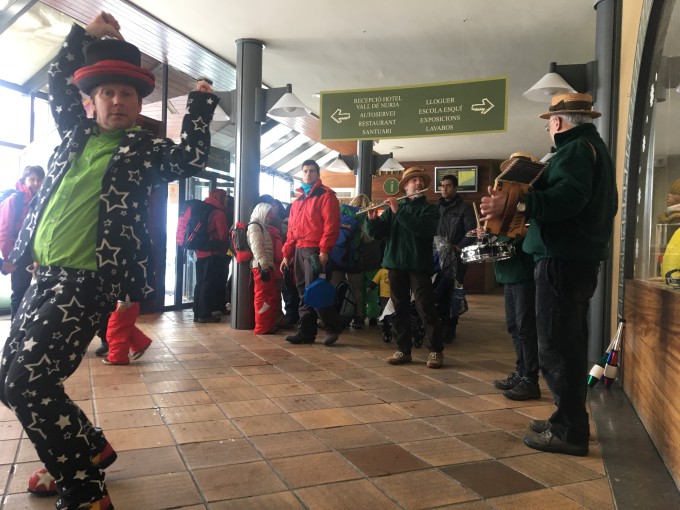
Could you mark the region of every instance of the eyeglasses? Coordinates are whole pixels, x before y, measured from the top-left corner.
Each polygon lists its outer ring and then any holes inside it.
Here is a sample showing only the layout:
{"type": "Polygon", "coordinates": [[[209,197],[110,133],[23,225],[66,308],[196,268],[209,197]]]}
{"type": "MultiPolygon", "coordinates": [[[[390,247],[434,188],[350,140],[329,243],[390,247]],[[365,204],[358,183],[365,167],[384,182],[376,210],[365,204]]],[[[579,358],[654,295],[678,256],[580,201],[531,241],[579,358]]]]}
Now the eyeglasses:
{"type": "Polygon", "coordinates": [[[550,126],[555,117],[550,117],[550,118],[549,122],[545,125],[545,129],[547,133],[548,132],[550,131],[550,126]]]}

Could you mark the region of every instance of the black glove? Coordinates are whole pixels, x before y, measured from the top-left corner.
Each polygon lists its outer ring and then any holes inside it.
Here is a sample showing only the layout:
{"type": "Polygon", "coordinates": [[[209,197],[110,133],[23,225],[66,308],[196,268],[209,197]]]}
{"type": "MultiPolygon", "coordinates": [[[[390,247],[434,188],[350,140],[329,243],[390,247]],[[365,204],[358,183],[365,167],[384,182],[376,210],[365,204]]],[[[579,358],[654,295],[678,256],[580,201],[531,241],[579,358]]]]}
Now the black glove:
{"type": "Polygon", "coordinates": [[[260,275],[261,281],[267,282],[270,281],[271,275],[270,276],[270,271],[266,269],[264,270],[260,268],[260,275]]]}

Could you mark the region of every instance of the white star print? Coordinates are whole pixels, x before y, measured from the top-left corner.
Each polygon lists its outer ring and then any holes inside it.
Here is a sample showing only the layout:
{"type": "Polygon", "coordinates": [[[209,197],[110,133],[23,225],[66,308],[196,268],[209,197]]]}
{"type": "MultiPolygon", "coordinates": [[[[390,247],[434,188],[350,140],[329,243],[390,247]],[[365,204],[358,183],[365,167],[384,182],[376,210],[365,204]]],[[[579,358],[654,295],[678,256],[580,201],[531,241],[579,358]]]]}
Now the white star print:
{"type": "Polygon", "coordinates": [[[24,342],[24,348],[21,350],[25,351],[27,350],[31,352],[33,347],[38,344],[38,343],[33,340],[33,338],[31,338],[24,342]]]}
{"type": "Polygon", "coordinates": [[[79,303],[75,296],[73,296],[70,302],[66,305],[60,305],[56,306],[65,314],[62,320],[62,323],[67,322],[73,320],[77,321],[79,317],[80,313],[76,310],[77,315],[70,315],[69,312],[74,306],[74,305],[81,310],[85,308],[84,306],[79,303]]]}

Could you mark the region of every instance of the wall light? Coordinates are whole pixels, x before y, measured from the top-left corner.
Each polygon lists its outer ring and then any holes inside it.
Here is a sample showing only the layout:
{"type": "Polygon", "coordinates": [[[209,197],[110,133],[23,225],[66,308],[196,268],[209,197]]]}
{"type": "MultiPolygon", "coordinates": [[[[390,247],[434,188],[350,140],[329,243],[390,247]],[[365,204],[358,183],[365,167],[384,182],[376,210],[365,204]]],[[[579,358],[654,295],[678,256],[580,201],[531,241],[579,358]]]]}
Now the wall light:
{"type": "Polygon", "coordinates": [[[585,64],[558,65],[555,61],[550,63],[549,72],[545,75],[528,90],[523,94],[526,99],[537,102],[550,103],[552,96],[558,94],[578,92],[591,94],[595,101],[596,81],[596,61],[592,61],[585,64]]]}

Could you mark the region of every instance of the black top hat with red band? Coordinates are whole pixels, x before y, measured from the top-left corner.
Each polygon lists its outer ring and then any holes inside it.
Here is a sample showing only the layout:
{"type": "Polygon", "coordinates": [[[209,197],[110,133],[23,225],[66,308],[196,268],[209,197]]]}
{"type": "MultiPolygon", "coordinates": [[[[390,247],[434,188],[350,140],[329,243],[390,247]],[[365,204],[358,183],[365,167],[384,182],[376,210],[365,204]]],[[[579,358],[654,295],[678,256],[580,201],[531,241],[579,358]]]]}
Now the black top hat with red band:
{"type": "Polygon", "coordinates": [[[140,97],[147,97],[155,89],[155,77],[151,72],[141,66],[141,53],[137,47],[127,42],[116,39],[103,39],[92,42],[84,48],[85,66],[75,71],[74,76],[74,82],[80,90],[89,95],[94,88],[100,85],[110,83],[122,83],[134,86],[140,97]]]}

